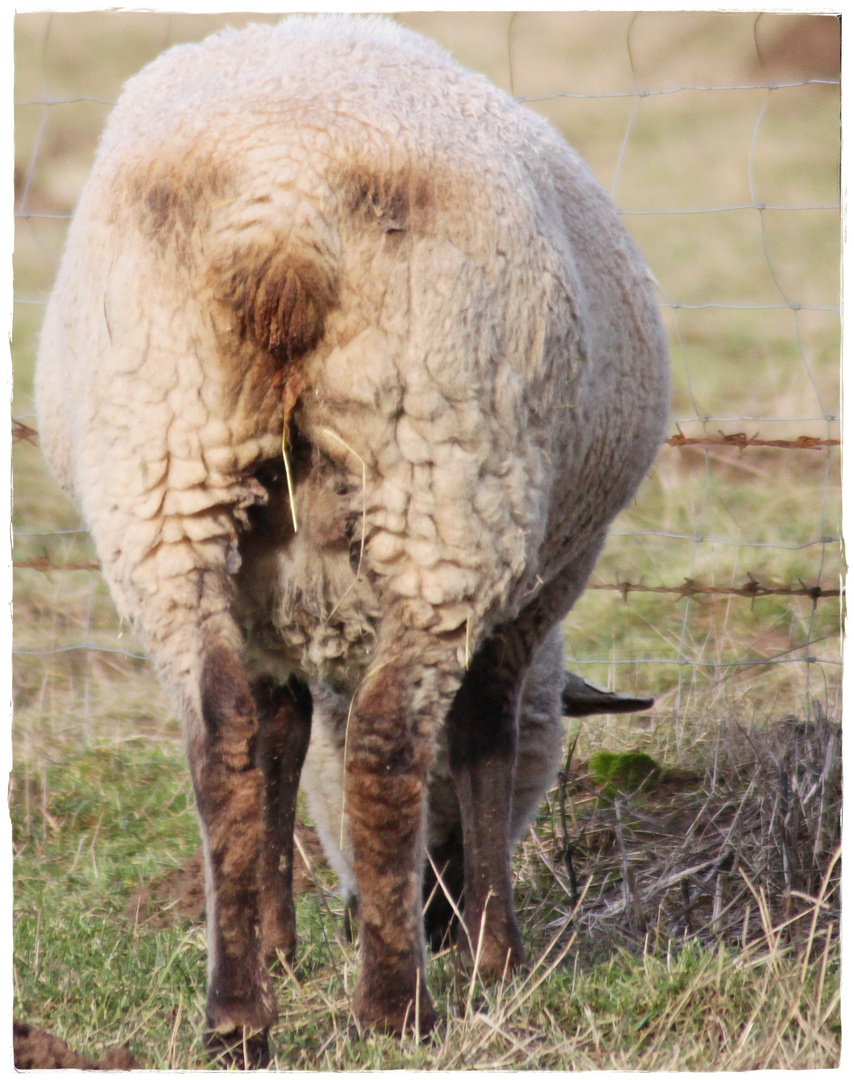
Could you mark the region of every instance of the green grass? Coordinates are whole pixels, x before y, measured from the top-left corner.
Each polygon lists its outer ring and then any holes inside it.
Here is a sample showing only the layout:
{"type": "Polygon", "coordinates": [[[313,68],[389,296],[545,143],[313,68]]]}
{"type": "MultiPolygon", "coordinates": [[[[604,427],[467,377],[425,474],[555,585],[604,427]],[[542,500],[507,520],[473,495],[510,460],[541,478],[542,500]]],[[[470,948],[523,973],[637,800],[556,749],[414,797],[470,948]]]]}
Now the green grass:
{"type": "Polygon", "coordinates": [[[134,890],[193,852],[198,844],[198,831],[182,752],[176,741],[152,740],[140,737],[77,749],[67,745],[36,761],[18,759],[12,791],[16,911],[14,938],[16,956],[15,987],[23,1017],[97,1056],[116,1041],[134,1040],[150,1021],[165,1050],[169,1042],[168,1020],[177,1005],[194,1014],[204,993],[204,932],[179,925],[156,933],[135,926],[124,910],[134,890]]]}
{"type": "MultiPolygon", "coordinates": [[[[811,927],[797,950],[772,923],[742,944],[721,938],[714,947],[667,934],[660,926],[634,941],[600,930],[591,935],[585,919],[597,906],[583,899],[577,908],[556,898],[555,874],[546,872],[531,840],[517,859],[521,895],[535,888],[541,894],[522,909],[540,912],[522,923],[532,958],[531,971],[501,986],[485,987],[461,970],[455,954],[446,952],[430,959],[428,977],[443,1024],[427,1044],[369,1034],[358,1040],[349,1004],[358,964],[356,948],[342,940],[342,904],[333,896],[308,892],[298,900],[300,951],[294,977],[279,977],[280,1021],[272,1037],[276,1067],[327,1071],[373,1068],[618,1069],[798,1068],[833,1067],[839,1039],[839,979],[833,924],[811,927]]],[[[200,1044],[205,974],[204,928],[180,918],[155,928],[133,913],[133,892],[167,872],[194,851],[198,837],[179,742],[140,738],[99,744],[20,769],[11,796],[16,857],[15,988],[19,1011],[32,1025],[46,1027],[92,1060],[117,1043],[129,1043],[140,1064],[154,1069],[203,1067],[200,1044]]],[[[759,892],[748,895],[756,918],[767,903],[759,892]]],[[[549,824],[543,819],[538,829],[548,851],[549,824]]]]}
{"type": "MultiPolygon", "coordinates": [[[[622,584],[678,590],[686,578],[713,589],[740,588],[752,578],[772,587],[837,586],[841,575],[839,447],[804,450],[709,446],[664,448],[633,504],[620,516],[588,590],[565,625],[567,652],[579,673],[601,684],[658,698],[650,714],[593,718],[572,729],[573,766],[516,857],[518,903],[534,981],[484,989],[446,953],[430,960],[429,981],[443,1024],[429,1044],[355,1033],[349,1002],[358,966],[357,950],[345,942],[330,872],[314,866],[320,886],[300,896],[298,980],[280,979],[280,1020],[272,1042],[279,1068],[726,1069],[834,1067],[840,1044],[836,869],[838,777],[819,768],[820,743],[840,715],[840,601],[833,599],[620,592],[622,584]],[[618,808],[597,789],[584,764],[598,753],[650,754],[668,776],[690,775],[675,794],[642,793],[618,808]],[[659,876],[691,870],[704,850],[740,852],[732,869],[690,875],[659,891],[659,876]],[[818,865],[793,866],[789,832],[799,822],[818,865]],[[814,729],[808,746],[776,740],[791,716],[814,729]],[[582,900],[575,905],[564,849],[569,843],[582,900]],[[779,790],[782,769],[793,801],[785,818],[779,790]]],[[[839,88],[813,85],[663,92],[681,86],[742,87],[803,79],[779,58],[757,66],[754,31],[766,54],[790,16],[708,13],[415,12],[401,17],[552,119],[615,197],[660,284],[673,364],[672,431],[696,438],[738,433],[770,439],[839,437],[839,88]]],[[[34,437],[14,441],[14,762],[10,788],[15,886],[15,1015],[55,1033],[91,1059],[126,1039],[149,1068],[198,1068],[205,984],[204,928],[181,918],[156,927],[125,910],[138,888],[161,881],[197,849],[198,835],[178,725],[129,629],[119,624],[104,584],[90,565],[95,554],[76,513],[47,474],[34,437]]],[[[32,425],[32,376],[42,309],[101,127],[125,79],[172,42],[196,39],[235,17],[40,13],[16,18],[16,218],[13,415],[32,425]]]]}

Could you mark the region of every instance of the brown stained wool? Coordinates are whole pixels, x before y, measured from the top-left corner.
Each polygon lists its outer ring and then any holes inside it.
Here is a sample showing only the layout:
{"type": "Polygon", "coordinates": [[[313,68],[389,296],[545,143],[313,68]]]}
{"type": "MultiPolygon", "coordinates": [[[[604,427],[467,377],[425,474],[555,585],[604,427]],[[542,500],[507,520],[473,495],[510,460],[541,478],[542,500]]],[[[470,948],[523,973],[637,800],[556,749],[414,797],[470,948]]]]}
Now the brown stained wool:
{"type": "Polygon", "coordinates": [[[325,276],[314,261],[295,266],[292,255],[287,261],[266,250],[249,247],[231,252],[228,265],[214,265],[213,270],[218,280],[224,283],[223,298],[232,308],[236,331],[241,340],[249,339],[254,345],[282,360],[300,356],[314,346],[321,336],[326,315],[336,298],[336,283],[325,276]]]}
{"type": "Polygon", "coordinates": [[[194,259],[193,238],[197,240],[209,223],[209,205],[222,201],[233,186],[234,174],[227,164],[215,161],[205,148],[197,146],[191,154],[185,154],[176,161],[167,148],[153,159],[147,158],[127,166],[125,176],[129,197],[128,203],[135,210],[140,230],[164,248],[172,247],[181,259],[188,264],[194,259]]]}
{"type": "MultiPolygon", "coordinates": [[[[362,691],[356,698],[348,744],[345,796],[354,845],[361,855],[356,870],[364,961],[356,994],[357,1013],[365,1024],[379,1023],[390,1030],[401,1032],[407,1019],[412,1024],[418,987],[426,987],[421,922],[421,876],[418,872],[422,824],[421,810],[429,765],[430,740],[419,735],[408,704],[405,674],[394,664],[388,664],[369,677],[362,691]]],[[[419,1025],[426,1032],[436,1020],[425,990],[421,990],[419,1025]]]]}
{"type": "Polygon", "coordinates": [[[346,171],[341,178],[342,189],[347,193],[347,208],[356,220],[369,225],[377,223],[388,233],[405,232],[413,228],[423,234],[429,226],[429,213],[435,208],[438,185],[436,177],[413,170],[394,172],[382,172],[367,166],[346,171]]]}
{"type": "Polygon", "coordinates": [[[238,660],[225,645],[211,646],[202,671],[201,686],[202,715],[206,729],[202,749],[190,742],[190,761],[206,848],[212,900],[207,911],[214,973],[209,990],[206,1014],[207,1043],[214,1053],[237,1054],[245,1029],[253,1033],[251,1057],[259,1065],[267,1059],[266,1031],[275,1019],[276,1010],[269,976],[261,963],[262,935],[259,865],[264,839],[263,823],[264,773],[255,763],[258,720],[252,695],[238,660]]]}

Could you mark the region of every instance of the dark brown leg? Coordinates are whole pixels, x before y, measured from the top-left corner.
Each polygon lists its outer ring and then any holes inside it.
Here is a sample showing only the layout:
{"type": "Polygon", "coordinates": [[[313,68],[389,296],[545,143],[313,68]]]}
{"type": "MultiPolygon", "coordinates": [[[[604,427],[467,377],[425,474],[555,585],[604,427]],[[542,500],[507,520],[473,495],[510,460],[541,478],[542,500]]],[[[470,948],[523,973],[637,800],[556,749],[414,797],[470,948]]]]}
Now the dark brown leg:
{"type": "Polygon", "coordinates": [[[225,645],[211,648],[204,658],[201,681],[202,725],[190,726],[188,751],[204,838],[206,856],[209,983],[206,1017],[206,1044],[220,1063],[259,1067],[268,1063],[267,1033],[277,1014],[271,983],[263,962],[258,867],[262,847],[264,778],[256,763],[257,716],[252,694],[236,655],[225,645]]]}
{"type": "Polygon", "coordinates": [[[288,962],[293,962],[296,946],[296,924],[293,894],[294,832],[300,774],[310,740],[312,708],[311,695],[306,685],[292,677],[285,686],[277,686],[269,679],[258,680],[253,688],[259,719],[257,761],[264,775],[265,791],[264,835],[260,865],[261,932],[266,962],[272,964],[280,952],[288,962]]]}
{"type": "Polygon", "coordinates": [[[499,977],[524,963],[524,951],[514,912],[510,866],[510,828],[520,699],[524,678],[537,648],[581,593],[601,547],[602,537],[598,536],[547,584],[513,623],[499,628],[482,644],[471,663],[448,716],[449,756],[461,812],[465,868],[464,909],[465,934],[457,935],[462,947],[477,951],[480,942],[479,970],[488,977],[499,977]]]}
{"type": "Polygon", "coordinates": [[[423,931],[421,910],[422,814],[427,772],[432,760],[432,733],[425,722],[409,713],[406,677],[400,667],[385,663],[369,674],[356,698],[349,725],[345,785],[345,796],[354,854],[354,872],[358,893],[362,967],[353,1005],[360,1023],[398,1032],[410,1027],[426,1034],[436,1021],[425,983],[423,931]]]}
{"type": "Polygon", "coordinates": [[[508,633],[488,640],[475,656],[448,716],[450,761],[460,803],[465,864],[464,911],[465,932],[457,935],[461,948],[474,956],[479,950],[478,971],[488,978],[499,978],[506,972],[511,972],[524,962],[524,950],[514,914],[509,835],[515,756],[518,701],[527,653],[508,633]]]}

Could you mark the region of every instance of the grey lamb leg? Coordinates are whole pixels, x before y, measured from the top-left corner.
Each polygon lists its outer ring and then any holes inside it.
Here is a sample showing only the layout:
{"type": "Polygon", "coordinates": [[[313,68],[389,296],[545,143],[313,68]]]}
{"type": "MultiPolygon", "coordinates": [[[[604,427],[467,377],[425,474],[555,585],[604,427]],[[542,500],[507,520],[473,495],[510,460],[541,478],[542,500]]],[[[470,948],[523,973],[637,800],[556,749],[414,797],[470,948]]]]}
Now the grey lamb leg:
{"type": "Polygon", "coordinates": [[[489,978],[497,978],[523,964],[525,954],[513,907],[513,889],[510,868],[510,827],[517,734],[517,707],[524,667],[522,662],[508,665],[505,650],[508,644],[506,636],[495,636],[483,644],[469,667],[448,717],[450,763],[460,807],[464,852],[465,934],[459,936],[459,946],[477,960],[480,973],[489,978]]]}
{"type": "Polygon", "coordinates": [[[298,787],[311,732],[312,700],[307,686],[293,676],[284,686],[277,686],[270,680],[259,680],[253,688],[259,715],[257,759],[265,779],[264,834],[259,871],[263,946],[266,962],[271,965],[280,954],[288,963],[294,959],[296,946],[296,922],[293,893],[294,835],[298,787]]]}

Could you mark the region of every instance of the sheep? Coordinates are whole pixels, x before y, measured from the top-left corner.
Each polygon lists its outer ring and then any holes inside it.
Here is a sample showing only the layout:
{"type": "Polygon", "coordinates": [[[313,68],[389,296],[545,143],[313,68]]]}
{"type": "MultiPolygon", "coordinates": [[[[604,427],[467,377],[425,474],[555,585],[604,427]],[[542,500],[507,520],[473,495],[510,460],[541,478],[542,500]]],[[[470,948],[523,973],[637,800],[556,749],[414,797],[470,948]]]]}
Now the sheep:
{"type": "Polygon", "coordinates": [[[207,1042],[213,1052],[250,1065],[265,1064],[276,1008],[268,964],[295,946],[291,875],[295,786],[310,738],[313,684],[347,695],[344,796],[359,912],[360,969],[352,1007],[361,1026],[427,1032],[437,1019],[427,988],[421,902],[427,786],[441,732],[459,811],[464,855],[465,929],[480,940],[480,972],[497,977],[524,962],[509,869],[519,700],[527,671],[585,587],[614,515],[631,499],[663,439],[668,397],[667,349],[650,272],[592,173],[549,125],[433,44],[385,19],[295,17],[170,49],[127,83],[108,121],[71,226],[45,316],[36,374],[36,402],[43,449],[58,480],[82,510],[119,614],[134,625],[181,714],[205,851],[208,936],[207,1042]]]}

